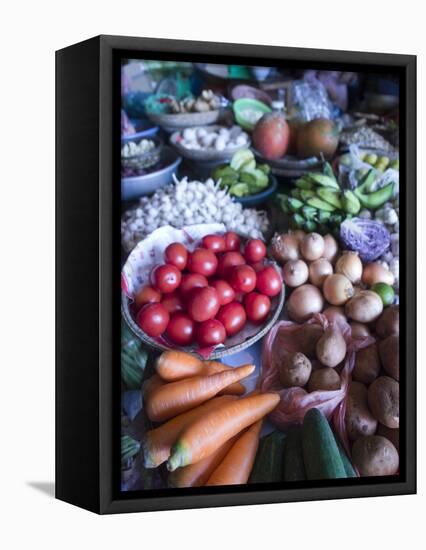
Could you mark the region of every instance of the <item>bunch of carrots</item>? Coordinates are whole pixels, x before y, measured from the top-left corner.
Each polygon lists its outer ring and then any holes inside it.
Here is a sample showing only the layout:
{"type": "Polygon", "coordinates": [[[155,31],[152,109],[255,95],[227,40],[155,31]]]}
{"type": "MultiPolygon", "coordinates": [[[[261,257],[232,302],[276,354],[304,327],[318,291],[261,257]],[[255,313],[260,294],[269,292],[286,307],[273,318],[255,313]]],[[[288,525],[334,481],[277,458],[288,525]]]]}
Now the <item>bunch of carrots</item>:
{"type": "Polygon", "coordinates": [[[244,396],[245,389],[241,381],[253,372],[255,365],[245,365],[234,368],[215,361],[203,361],[188,353],[173,350],[165,352],[156,360],[156,372],[144,385],[143,389],[146,414],[150,420],[161,425],[147,432],[142,443],[145,468],[155,468],[166,462],[169,473],[169,484],[173,487],[243,484],[247,483],[257,451],[263,418],[277,406],[279,399],[278,394],[253,392],[244,396]]]}

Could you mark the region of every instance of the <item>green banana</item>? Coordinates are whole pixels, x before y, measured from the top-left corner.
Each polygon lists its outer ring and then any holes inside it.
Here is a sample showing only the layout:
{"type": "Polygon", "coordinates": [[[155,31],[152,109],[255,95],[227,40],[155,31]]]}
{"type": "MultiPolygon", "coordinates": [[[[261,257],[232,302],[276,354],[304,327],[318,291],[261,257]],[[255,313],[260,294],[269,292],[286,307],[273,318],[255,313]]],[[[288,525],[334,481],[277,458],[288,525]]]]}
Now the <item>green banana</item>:
{"type": "Polygon", "coordinates": [[[338,209],[342,209],[342,202],[340,196],[340,191],[336,191],[332,189],[328,188],[318,188],[316,192],[320,199],[327,202],[333,206],[338,209]]]}
{"type": "Polygon", "coordinates": [[[317,184],[323,187],[329,187],[338,190],[340,189],[339,185],[335,179],[333,176],[333,178],[324,174],[318,173],[310,173],[309,175],[310,179],[314,181],[317,184]]]}
{"type": "Polygon", "coordinates": [[[332,216],[331,212],[323,210],[318,210],[318,221],[322,224],[328,223],[327,222],[330,220],[331,214],[332,216]]]}
{"type": "Polygon", "coordinates": [[[393,194],[394,187],[394,183],[392,182],[374,192],[366,194],[362,193],[358,186],[354,191],[355,195],[359,200],[362,206],[369,209],[377,209],[392,198],[393,194]]]}
{"type": "Polygon", "coordinates": [[[311,190],[303,190],[305,189],[301,190],[300,191],[301,200],[305,201],[309,199],[310,198],[315,197],[316,195],[315,191],[311,190]]]}
{"type": "Polygon", "coordinates": [[[316,208],[309,206],[304,205],[301,210],[304,217],[307,221],[316,221],[317,217],[318,211],[316,208]]]}
{"type": "Polygon", "coordinates": [[[342,198],[342,205],[344,210],[349,214],[358,214],[361,208],[361,203],[357,196],[350,190],[344,190],[342,198]]]}
{"type": "Polygon", "coordinates": [[[304,225],[304,228],[306,232],[315,232],[317,229],[317,225],[314,221],[310,220],[307,220],[304,225]]]}
{"type": "Polygon", "coordinates": [[[392,160],[389,165],[389,168],[397,170],[399,170],[399,159],[394,159],[396,160],[392,160]]]}
{"type": "Polygon", "coordinates": [[[304,204],[303,202],[295,198],[291,197],[289,197],[287,202],[290,208],[293,212],[296,212],[302,208],[304,204]]]}
{"type": "Polygon", "coordinates": [[[332,212],[337,209],[329,203],[320,199],[319,197],[313,197],[305,201],[308,205],[318,209],[330,212],[332,212]]]}
{"type": "Polygon", "coordinates": [[[295,183],[296,187],[300,189],[307,190],[313,190],[315,186],[314,187],[314,183],[310,180],[309,176],[302,176],[302,177],[298,179],[295,183]]]}
{"type": "Polygon", "coordinates": [[[330,163],[329,162],[325,162],[323,167],[323,171],[325,175],[335,180],[335,175],[332,167],[330,163]]]}
{"type": "Polygon", "coordinates": [[[300,214],[295,212],[290,220],[293,229],[303,229],[305,221],[304,217],[300,214]]]}
{"type": "Polygon", "coordinates": [[[297,199],[302,201],[301,190],[297,188],[292,188],[294,189],[291,189],[290,193],[292,197],[297,199]]]}
{"type": "Polygon", "coordinates": [[[281,208],[283,212],[287,214],[290,213],[290,209],[288,205],[288,195],[284,194],[277,194],[276,197],[281,208]]]}
{"type": "Polygon", "coordinates": [[[371,189],[372,186],[376,180],[376,173],[374,169],[370,169],[366,174],[360,181],[359,184],[356,189],[357,189],[362,193],[366,192],[368,193],[371,189]]]}

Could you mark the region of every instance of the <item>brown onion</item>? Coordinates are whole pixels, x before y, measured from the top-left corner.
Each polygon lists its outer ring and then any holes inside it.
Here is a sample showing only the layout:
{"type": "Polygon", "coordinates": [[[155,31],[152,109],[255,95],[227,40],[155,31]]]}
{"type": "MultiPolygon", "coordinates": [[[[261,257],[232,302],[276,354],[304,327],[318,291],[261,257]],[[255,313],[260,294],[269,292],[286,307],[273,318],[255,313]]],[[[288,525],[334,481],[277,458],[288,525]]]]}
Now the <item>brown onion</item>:
{"type": "Polygon", "coordinates": [[[339,250],[337,242],[335,238],[330,234],[328,234],[323,237],[324,241],[324,251],[322,256],[333,264],[334,264],[339,250]]]}
{"type": "Polygon", "coordinates": [[[299,229],[295,229],[297,230],[289,230],[289,234],[290,234],[297,238],[299,243],[302,241],[306,234],[303,230],[299,229]]]}
{"type": "Polygon", "coordinates": [[[354,284],[360,282],[362,276],[363,270],[363,266],[360,258],[357,252],[346,251],[339,257],[336,263],[335,268],[335,272],[342,274],[350,280],[354,284]]]}
{"type": "Polygon", "coordinates": [[[307,281],[309,274],[308,265],[302,260],[291,260],[286,262],[282,270],[284,282],[291,287],[297,287],[303,284],[307,281]]]}
{"type": "Polygon", "coordinates": [[[374,262],[364,266],[362,277],[362,282],[368,286],[371,286],[375,284],[380,282],[385,283],[392,286],[394,283],[394,276],[391,271],[378,262],[374,262]]]}
{"type": "Polygon", "coordinates": [[[289,234],[275,234],[272,239],[271,244],[271,252],[273,256],[278,262],[283,263],[289,260],[295,260],[299,259],[299,241],[297,237],[293,235],[289,234]]]}
{"type": "Polygon", "coordinates": [[[310,282],[316,286],[321,288],[326,277],[333,273],[333,268],[330,262],[324,258],[319,258],[311,263],[309,267],[309,278],[310,282]]]}
{"type": "Polygon", "coordinates": [[[320,234],[313,232],[314,233],[309,233],[305,236],[300,244],[300,250],[303,257],[307,260],[312,261],[318,259],[323,255],[324,249],[324,239],[320,234]]]}
{"type": "Polygon", "coordinates": [[[289,317],[296,322],[303,322],[310,318],[314,314],[319,313],[323,310],[324,300],[321,291],[316,287],[309,284],[305,284],[295,289],[291,294],[287,302],[287,309],[289,317]]]}
{"type": "Polygon", "coordinates": [[[340,274],[332,274],[327,277],[324,282],[323,287],[323,292],[326,299],[330,304],[335,305],[342,305],[346,303],[354,294],[354,290],[351,282],[344,275],[340,274]]]}
{"type": "Polygon", "coordinates": [[[339,306],[329,306],[323,311],[323,315],[327,318],[330,323],[334,323],[338,324],[340,322],[347,322],[347,320],[346,316],[344,312],[344,308],[339,306]]]}

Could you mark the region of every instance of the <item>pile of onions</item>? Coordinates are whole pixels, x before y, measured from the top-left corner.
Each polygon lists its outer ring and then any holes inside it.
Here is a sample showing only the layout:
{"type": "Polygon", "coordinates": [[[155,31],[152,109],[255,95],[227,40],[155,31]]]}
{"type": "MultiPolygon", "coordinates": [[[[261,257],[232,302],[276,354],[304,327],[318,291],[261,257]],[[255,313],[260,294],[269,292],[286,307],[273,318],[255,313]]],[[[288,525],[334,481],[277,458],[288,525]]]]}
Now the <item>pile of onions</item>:
{"type": "Polygon", "coordinates": [[[305,284],[295,289],[291,294],[287,302],[287,309],[289,317],[296,322],[302,322],[307,320],[314,314],[319,313],[322,311],[324,304],[324,299],[320,290],[315,286],[309,284],[305,284]]]}
{"type": "Polygon", "coordinates": [[[318,287],[322,287],[323,283],[327,276],[333,274],[333,268],[331,264],[327,259],[323,258],[319,258],[311,263],[309,267],[309,279],[312,284],[318,287]]]}
{"type": "Polygon", "coordinates": [[[368,286],[372,286],[377,283],[385,283],[392,286],[394,283],[394,276],[391,271],[378,262],[373,262],[365,266],[362,275],[362,282],[368,286]]]}
{"type": "Polygon", "coordinates": [[[322,256],[326,259],[333,264],[335,261],[339,250],[337,242],[335,238],[330,234],[328,234],[323,237],[324,243],[324,251],[322,256]]]}
{"type": "Polygon", "coordinates": [[[297,236],[290,234],[277,234],[272,238],[271,245],[271,252],[273,256],[278,262],[283,263],[290,260],[295,260],[299,259],[299,240],[297,236]]]}
{"type": "Polygon", "coordinates": [[[335,267],[335,272],[344,275],[351,283],[355,284],[360,282],[363,272],[363,266],[360,258],[357,252],[348,251],[342,254],[337,261],[335,267]]]}
{"type": "Polygon", "coordinates": [[[302,255],[305,259],[309,261],[313,261],[318,259],[323,256],[325,246],[323,237],[319,234],[314,232],[306,235],[302,240],[300,244],[300,250],[302,255]]]}
{"type": "Polygon", "coordinates": [[[307,264],[302,260],[291,260],[286,262],[284,266],[282,271],[283,275],[283,279],[286,284],[291,287],[297,287],[303,284],[308,280],[309,272],[307,264]]]}
{"type": "Polygon", "coordinates": [[[329,303],[337,306],[345,304],[354,294],[354,290],[351,282],[348,278],[341,274],[336,273],[329,276],[324,280],[323,289],[324,296],[329,303]]]}

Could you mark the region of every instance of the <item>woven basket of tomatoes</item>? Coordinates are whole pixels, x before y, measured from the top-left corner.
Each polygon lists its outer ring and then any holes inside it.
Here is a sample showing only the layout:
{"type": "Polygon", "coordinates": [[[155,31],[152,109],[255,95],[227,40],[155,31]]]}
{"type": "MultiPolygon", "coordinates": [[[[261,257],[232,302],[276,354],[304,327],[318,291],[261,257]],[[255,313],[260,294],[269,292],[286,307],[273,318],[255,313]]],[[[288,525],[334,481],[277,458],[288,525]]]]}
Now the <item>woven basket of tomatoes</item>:
{"type": "Polygon", "coordinates": [[[265,244],[259,239],[243,239],[234,232],[226,232],[223,224],[204,224],[178,230],[171,227],[162,227],[140,242],[130,255],[122,270],[122,309],[123,315],[130,328],[144,343],[157,350],[180,349],[213,359],[217,359],[242,350],[250,346],[266,334],[279,317],[284,304],[285,290],[280,271],[274,261],[268,258],[265,244]]]}

